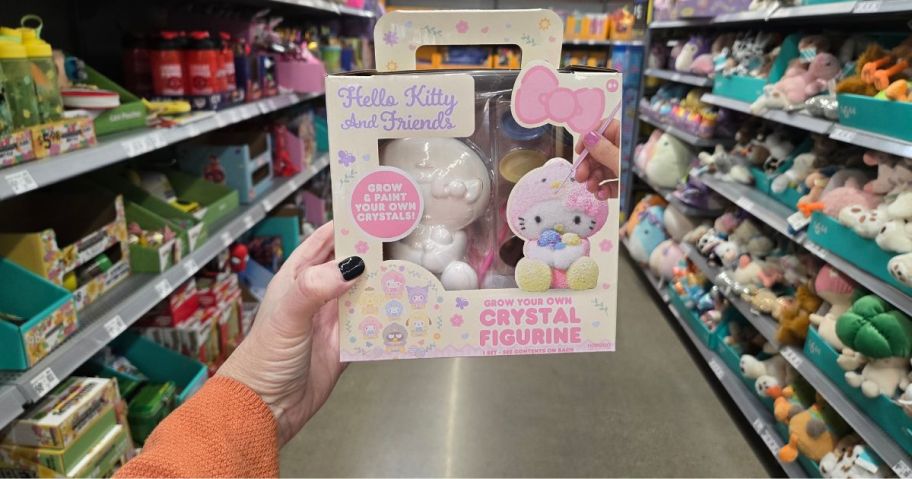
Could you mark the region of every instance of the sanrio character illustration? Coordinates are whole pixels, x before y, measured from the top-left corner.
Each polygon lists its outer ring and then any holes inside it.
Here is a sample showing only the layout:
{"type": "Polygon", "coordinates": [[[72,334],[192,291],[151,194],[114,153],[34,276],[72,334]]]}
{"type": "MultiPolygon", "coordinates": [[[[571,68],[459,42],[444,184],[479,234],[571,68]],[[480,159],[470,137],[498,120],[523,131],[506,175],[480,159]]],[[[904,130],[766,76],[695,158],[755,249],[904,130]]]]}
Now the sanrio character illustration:
{"type": "Polygon", "coordinates": [[[382,328],[382,324],[376,317],[372,316],[367,316],[359,325],[359,329],[365,339],[375,339],[379,334],[382,328]]]}
{"type": "Polygon", "coordinates": [[[415,309],[422,309],[427,305],[428,286],[416,287],[406,286],[407,294],[409,302],[415,309]]]}
{"type": "Polygon", "coordinates": [[[385,310],[386,314],[391,320],[395,320],[399,319],[402,315],[404,311],[404,307],[402,303],[396,300],[393,300],[388,302],[385,306],[385,310]]]}
{"type": "Polygon", "coordinates": [[[595,288],[598,277],[598,267],[595,261],[588,256],[590,247],[588,238],[600,230],[607,220],[609,210],[607,202],[599,200],[586,189],[586,185],[576,182],[571,173],[572,164],[563,158],[553,158],[540,167],[531,171],[521,178],[512,191],[507,204],[507,218],[511,229],[516,235],[525,240],[524,257],[516,266],[515,277],[519,288],[525,291],[540,292],[550,288],[582,290],[595,288]]]}
{"type": "Polygon", "coordinates": [[[397,271],[390,271],[382,275],[381,281],[381,285],[384,292],[388,298],[400,298],[405,282],[405,278],[403,274],[397,271]]]}
{"type": "Polygon", "coordinates": [[[466,142],[451,138],[410,138],[390,141],[381,151],[381,164],[403,170],[416,181],[424,201],[424,209],[421,221],[414,231],[406,237],[388,245],[389,258],[408,261],[417,264],[438,276],[446,290],[474,289],[478,287],[477,273],[466,261],[467,234],[463,230],[481,216],[487,208],[491,194],[491,178],[485,163],[474,149],[466,142]]]}
{"type": "Polygon", "coordinates": [[[382,337],[387,352],[396,352],[405,353],[405,347],[408,334],[406,327],[397,323],[393,323],[383,328],[382,337]]]}
{"type": "Polygon", "coordinates": [[[424,336],[430,328],[431,322],[430,318],[426,312],[422,310],[417,310],[410,313],[406,321],[406,327],[410,328],[412,335],[417,336],[424,336]]]}
{"type": "Polygon", "coordinates": [[[383,300],[383,294],[371,287],[367,287],[361,294],[358,303],[361,308],[361,314],[366,315],[374,315],[379,313],[379,307],[383,300]]]}

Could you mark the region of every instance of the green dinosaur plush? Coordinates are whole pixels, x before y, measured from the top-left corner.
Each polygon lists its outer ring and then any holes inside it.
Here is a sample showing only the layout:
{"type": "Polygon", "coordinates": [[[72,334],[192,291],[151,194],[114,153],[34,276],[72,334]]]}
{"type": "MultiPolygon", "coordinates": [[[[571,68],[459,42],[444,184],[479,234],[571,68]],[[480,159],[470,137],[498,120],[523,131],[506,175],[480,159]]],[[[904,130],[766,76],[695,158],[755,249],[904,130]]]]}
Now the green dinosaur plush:
{"type": "Polygon", "coordinates": [[[876,295],[867,295],[856,300],[852,307],[838,318],[836,326],[836,333],[840,340],[848,347],[870,358],[878,359],[892,357],[909,357],[912,353],[912,321],[902,313],[893,309],[889,305],[876,295]]]}

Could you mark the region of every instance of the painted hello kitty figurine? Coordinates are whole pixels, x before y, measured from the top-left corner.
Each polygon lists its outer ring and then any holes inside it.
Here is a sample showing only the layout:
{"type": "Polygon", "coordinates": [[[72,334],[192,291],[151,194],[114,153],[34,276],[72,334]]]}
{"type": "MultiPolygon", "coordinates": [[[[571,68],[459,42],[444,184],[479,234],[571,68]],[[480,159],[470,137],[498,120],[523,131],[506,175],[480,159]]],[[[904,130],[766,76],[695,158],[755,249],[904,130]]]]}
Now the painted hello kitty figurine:
{"type": "Polygon", "coordinates": [[[598,278],[598,265],[589,256],[590,247],[588,238],[601,229],[607,219],[609,211],[607,202],[599,200],[571,177],[572,164],[563,158],[553,158],[540,167],[531,171],[522,177],[511,192],[507,206],[507,218],[512,231],[525,241],[524,256],[516,266],[515,277],[520,289],[531,292],[545,291],[550,288],[582,290],[595,288],[598,278]]]}
{"type": "Polygon", "coordinates": [[[479,155],[465,142],[451,138],[411,138],[395,140],[385,145],[381,154],[381,163],[386,166],[396,167],[408,173],[416,182],[424,200],[424,212],[420,223],[414,231],[405,238],[390,244],[389,251],[391,259],[408,261],[419,265],[438,276],[446,290],[476,289],[478,285],[477,272],[465,261],[467,238],[464,229],[481,216],[486,210],[491,194],[491,184],[490,173],[479,155]]]}

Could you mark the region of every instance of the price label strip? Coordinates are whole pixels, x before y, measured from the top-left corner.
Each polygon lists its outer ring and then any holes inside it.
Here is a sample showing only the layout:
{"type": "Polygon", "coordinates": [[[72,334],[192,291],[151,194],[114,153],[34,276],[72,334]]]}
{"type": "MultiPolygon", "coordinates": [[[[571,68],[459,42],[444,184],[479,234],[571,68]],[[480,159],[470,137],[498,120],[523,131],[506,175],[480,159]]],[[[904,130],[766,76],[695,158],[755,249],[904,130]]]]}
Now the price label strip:
{"type": "Polygon", "coordinates": [[[50,367],[48,367],[29,382],[37,397],[43,397],[61,381],[59,379],[50,367]]]}
{"type": "Polygon", "coordinates": [[[223,247],[228,247],[233,241],[233,237],[227,232],[223,232],[220,237],[223,245],[223,247]]]}
{"type": "Polygon", "coordinates": [[[856,137],[856,132],[837,127],[830,136],[834,140],[850,143],[854,141],[856,137]]]}
{"type": "Polygon", "coordinates": [[[183,267],[187,275],[191,276],[194,274],[200,269],[199,266],[193,258],[187,258],[183,263],[183,267]]]}
{"type": "Polygon", "coordinates": [[[789,363],[796,369],[801,367],[803,363],[803,357],[797,354],[793,349],[789,348],[784,348],[779,352],[785,360],[789,363]]]}
{"type": "Polygon", "coordinates": [[[113,340],[121,334],[127,327],[125,323],[119,315],[117,315],[104,323],[104,327],[108,334],[109,338],[113,340]]]}
{"type": "Polygon", "coordinates": [[[858,3],[855,8],[853,13],[862,14],[867,14],[876,13],[880,11],[882,7],[882,1],[878,0],[870,0],[864,1],[858,3]]]}
{"type": "Polygon", "coordinates": [[[245,228],[249,230],[250,229],[254,226],[254,221],[251,215],[248,214],[243,217],[243,221],[245,228]]]}
{"type": "Polygon", "coordinates": [[[722,379],[725,375],[725,372],[722,366],[713,358],[709,360],[709,365],[714,374],[718,379],[722,379]]]}
{"type": "Polygon", "coordinates": [[[173,291],[173,287],[170,282],[167,278],[164,278],[155,285],[155,289],[159,297],[159,299],[163,299],[169,295],[173,291]]]}
{"type": "Polygon", "coordinates": [[[19,195],[38,188],[38,184],[28,170],[23,170],[18,172],[6,175],[5,176],[5,180],[14,194],[19,195]]]}

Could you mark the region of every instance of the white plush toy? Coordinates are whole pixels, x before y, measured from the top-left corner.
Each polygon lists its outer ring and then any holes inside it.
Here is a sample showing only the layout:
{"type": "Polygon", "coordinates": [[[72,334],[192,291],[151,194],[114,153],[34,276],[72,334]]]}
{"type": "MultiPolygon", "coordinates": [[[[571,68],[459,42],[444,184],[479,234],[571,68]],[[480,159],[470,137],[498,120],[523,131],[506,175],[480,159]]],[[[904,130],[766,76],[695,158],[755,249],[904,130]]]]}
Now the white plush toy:
{"type": "Polygon", "coordinates": [[[762,361],[751,355],[742,355],[740,359],[740,367],[742,375],[748,378],[756,380],[764,376],[768,376],[772,378],[779,384],[788,384],[788,367],[786,361],[779,355],[777,354],[762,361]]]}
{"type": "Polygon", "coordinates": [[[763,235],[760,229],[749,219],[745,219],[736,227],[728,239],[733,241],[739,245],[743,251],[759,257],[763,257],[770,253],[776,245],[769,237],[763,235]]]}
{"type": "Polygon", "coordinates": [[[654,147],[651,158],[646,165],[645,172],[649,180],[657,186],[665,188],[673,188],[686,176],[692,156],[691,152],[684,143],[673,136],[666,133],[659,138],[654,147]]]}
{"type": "Polygon", "coordinates": [[[444,287],[448,290],[474,289],[478,287],[478,278],[474,269],[465,261],[466,249],[468,239],[464,229],[481,216],[486,210],[491,194],[491,182],[488,170],[481,158],[467,143],[451,138],[413,138],[393,140],[385,146],[381,153],[381,164],[396,167],[410,174],[415,180],[424,199],[424,211],[419,226],[406,237],[390,244],[390,258],[412,262],[439,276],[444,287]]]}
{"type": "Polygon", "coordinates": [[[714,174],[714,176],[724,181],[732,181],[748,185],[753,184],[753,177],[750,171],[746,166],[735,160],[732,157],[721,144],[717,144],[714,149],[713,153],[701,152],[697,155],[701,164],[708,167],[714,174]]]}
{"type": "Polygon", "coordinates": [[[896,393],[897,388],[905,390],[909,385],[909,359],[902,357],[889,357],[887,358],[869,360],[862,370],[861,374],[851,371],[845,373],[846,382],[853,387],[860,388],[865,397],[874,398],[882,394],[891,399],[896,393]]]}
{"type": "Polygon", "coordinates": [[[895,219],[885,223],[877,235],[875,240],[880,248],[888,251],[900,253],[907,253],[912,252],[912,224],[909,220],[895,219]]]}
{"type": "Polygon", "coordinates": [[[888,271],[896,280],[908,286],[912,286],[912,253],[907,253],[905,254],[897,255],[890,259],[888,263],[888,271]]]}
{"type": "Polygon", "coordinates": [[[663,221],[666,231],[671,238],[677,242],[681,242],[687,233],[693,231],[697,224],[695,219],[689,217],[683,213],[676,207],[674,203],[670,203],[665,210],[663,221]]]}
{"type": "Polygon", "coordinates": [[[889,216],[887,212],[887,206],[883,204],[874,209],[868,209],[860,205],[852,205],[842,208],[839,213],[837,219],[841,224],[852,229],[858,235],[864,238],[872,239],[876,237],[884,226],[889,220],[889,216]]]}
{"type": "Polygon", "coordinates": [[[689,244],[693,245],[697,245],[699,241],[712,227],[709,223],[703,223],[698,225],[692,230],[684,235],[682,239],[683,242],[689,244]]]}
{"type": "Polygon", "coordinates": [[[871,479],[888,477],[890,473],[884,462],[872,454],[858,436],[854,434],[849,434],[841,439],[833,450],[825,455],[819,462],[819,470],[823,478],[846,479],[871,479]]]}
{"type": "Polygon", "coordinates": [[[782,193],[787,187],[796,187],[802,184],[808,175],[814,170],[813,166],[817,155],[811,153],[805,153],[795,157],[792,166],[787,170],[772,180],[771,190],[776,193],[782,193]]]}

